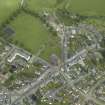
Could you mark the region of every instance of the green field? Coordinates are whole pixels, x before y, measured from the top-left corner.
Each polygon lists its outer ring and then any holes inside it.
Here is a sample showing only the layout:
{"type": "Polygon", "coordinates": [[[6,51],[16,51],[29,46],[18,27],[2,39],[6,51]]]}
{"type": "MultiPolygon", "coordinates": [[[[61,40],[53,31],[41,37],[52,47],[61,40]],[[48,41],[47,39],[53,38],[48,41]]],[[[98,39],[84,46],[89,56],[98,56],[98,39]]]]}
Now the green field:
{"type": "Polygon", "coordinates": [[[15,20],[10,23],[12,24],[10,24],[13,29],[14,29],[15,33],[12,38],[12,43],[13,43],[19,46],[24,48],[29,51],[35,54],[36,54],[43,45],[47,45],[49,46],[45,47],[45,49],[43,53],[43,54],[40,55],[44,58],[47,58],[48,60],[48,58],[51,54],[52,53],[57,53],[57,55],[59,51],[58,50],[58,45],[56,45],[56,41],[58,40],[57,37],[53,36],[38,18],[36,18],[23,12],[18,16],[17,16],[15,20]],[[56,50],[57,48],[57,52],[56,50]]]}
{"type": "Polygon", "coordinates": [[[50,59],[51,54],[55,54],[59,57],[61,57],[60,54],[61,54],[60,43],[58,42],[60,42],[58,38],[59,37],[51,37],[53,38],[49,38],[51,39],[49,40],[47,45],[46,46],[45,50],[41,53],[40,57],[42,57],[44,59],[49,61],[50,59]]]}
{"type": "Polygon", "coordinates": [[[68,10],[74,11],[72,12],[79,13],[85,15],[105,15],[105,0],[68,0],[68,4],[67,2],[66,7],[68,10]]]}
{"type": "MultiPolygon", "coordinates": [[[[15,34],[12,39],[13,41],[13,43],[18,43],[19,46],[24,48],[32,52],[33,53],[37,53],[40,48],[41,48],[43,44],[50,44],[48,45],[47,45],[45,50],[41,56],[41,57],[46,58],[48,58],[51,54],[52,53],[56,53],[58,56],[60,53],[60,49],[58,43],[57,44],[58,39],[53,39],[52,35],[43,24],[39,19],[24,13],[23,11],[19,16],[18,15],[14,21],[11,21],[11,27],[15,30],[15,34]],[[51,38],[53,41],[54,42],[49,41],[51,38]]],[[[105,0],[24,0],[24,5],[25,5],[27,9],[37,12],[44,11],[44,10],[53,11],[51,10],[55,11],[58,8],[62,9],[65,8],[69,11],[73,11],[71,12],[87,15],[104,15],[105,13],[105,8],[104,3],[105,5],[105,0]]],[[[3,20],[4,22],[12,13],[14,11],[19,7],[21,0],[1,0],[0,3],[0,24],[3,20]]],[[[66,23],[70,24],[72,20],[63,16],[60,16],[66,21],[67,21],[66,23]]]]}
{"type": "MultiPolygon", "coordinates": [[[[42,45],[46,44],[47,46],[48,44],[50,45],[46,47],[44,51],[41,55],[41,57],[48,59],[48,58],[51,54],[52,53],[57,53],[58,56],[59,52],[60,52],[58,46],[56,45],[55,40],[51,32],[48,31],[48,30],[41,21],[40,19],[34,17],[27,14],[23,12],[16,17],[15,18],[15,19],[10,22],[9,26],[12,27],[15,32],[15,33],[11,39],[11,42],[35,54],[36,53],[37,53],[42,46],[42,45]],[[54,41],[50,43],[50,39],[54,40],[54,41]],[[53,47],[52,44],[52,43],[54,43],[53,47]]],[[[26,3],[26,7],[33,11],[38,12],[45,10],[49,10],[53,9],[58,5],[56,4],[62,3],[60,2],[64,0],[44,0],[46,1],[38,0],[24,0],[24,6],[26,3]]],[[[0,24],[5,21],[5,20],[9,18],[14,11],[20,7],[21,1],[22,0],[1,0],[0,3],[0,24]]]]}
{"type": "MultiPolygon", "coordinates": [[[[26,4],[26,8],[27,8],[33,11],[38,11],[36,12],[47,10],[45,11],[52,10],[50,11],[55,10],[57,9],[55,8],[61,8],[63,9],[64,7],[68,9],[68,10],[73,12],[82,14],[87,15],[104,15],[105,13],[105,8],[104,3],[105,5],[105,0],[24,0],[24,4],[26,4]]],[[[0,0],[0,24],[3,20],[4,22],[12,13],[14,11],[20,6],[21,0],[0,0]]]]}
{"type": "Polygon", "coordinates": [[[19,4],[20,0],[0,0],[0,24],[8,18],[12,13],[14,11],[19,7],[19,4]]]}
{"type": "Polygon", "coordinates": [[[46,42],[48,39],[50,34],[47,30],[46,28],[39,19],[26,14],[22,12],[15,20],[11,22],[11,25],[15,31],[15,35],[13,37],[13,41],[17,41],[22,44],[23,44],[23,46],[29,50],[34,53],[38,51],[38,50],[41,46],[42,44],[46,43],[46,42]]]}
{"type": "Polygon", "coordinates": [[[31,0],[27,1],[27,2],[29,9],[37,11],[40,11],[44,9],[49,9],[54,8],[55,3],[56,5],[56,0],[31,0]]]}
{"type": "Polygon", "coordinates": [[[25,3],[27,8],[33,11],[38,12],[45,11],[43,10],[49,11],[53,11],[54,10],[65,1],[63,0],[27,0],[26,3],[25,3]]]}

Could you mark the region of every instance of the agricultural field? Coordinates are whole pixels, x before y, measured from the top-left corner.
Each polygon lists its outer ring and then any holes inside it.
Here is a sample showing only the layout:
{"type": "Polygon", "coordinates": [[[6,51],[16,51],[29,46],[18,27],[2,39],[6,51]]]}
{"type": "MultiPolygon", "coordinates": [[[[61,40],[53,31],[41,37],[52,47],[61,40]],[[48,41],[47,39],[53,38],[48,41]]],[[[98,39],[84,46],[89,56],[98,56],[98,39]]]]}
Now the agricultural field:
{"type": "Polygon", "coordinates": [[[41,11],[43,8],[46,9],[54,8],[55,3],[56,5],[56,0],[42,0],[44,1],[40,0],[29,0],[31,1],[27,1],[27,5],[29,9],[37,11],[41,11]]]}
{"type": "Polygon", "coordinates": [[[83,19],[79,17],[75,18],[73,18],[70,16],[77,14],[81,16],[93,16],[95,18],[96,16],[96,18],[100,16],[103,16],[104,18],[105,14],[105,8],[104,3],[105,5],[105,0],[64,0],[64,2],[62,2],[62,4],[58,6],[58,9],[56,10],[56,14],[59,20],[66,25],[71,25],[75,24],[79,22],[81,22],[81,19],[83,22],[83,19]]]}
{"type": "Polygon", "coordinates": [[[62,5],[65,0],[26,0],[24,4],[27,6],[25,7],[31,10],[37,12],[41,12],[45,10],[47,11],[51,11],[55,10],[58,6],[62,5]]]}
{"type": "Polygon", "coordinates": [[[0,0],[0,24],[5,21],[8,17],[9,16],[13,13],[11,12],[14,12],[18,7],[19,9],[19,6],[20,0],[0,0]]]}
{"type": "Polygon", "coordinates": [[[65,7],[69,10],[73,12],[78,13],[85,15],[105,15],[105,7],[104,3],[105,5],[105,0],[68,0],[68,2],[65,7]]]}

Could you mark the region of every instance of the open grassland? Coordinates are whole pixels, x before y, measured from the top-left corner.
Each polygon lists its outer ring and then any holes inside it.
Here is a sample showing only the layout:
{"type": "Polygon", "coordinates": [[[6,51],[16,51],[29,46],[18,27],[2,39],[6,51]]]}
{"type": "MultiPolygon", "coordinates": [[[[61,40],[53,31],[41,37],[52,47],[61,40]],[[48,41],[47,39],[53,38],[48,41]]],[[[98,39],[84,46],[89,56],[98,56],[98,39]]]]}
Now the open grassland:
{"type": "Polygon", "coordinates": [[[67,4],[65,6],[67,9],[73,11],[71,12],[79,13],[85,15],[105,15],[105,0],[68,0],[67,4]]]}
{"type": "Polygon", "coordinates": [[[53,11],[54,10],[65,1],[63,0],[26,0],[24,4],[26,4],[26,7],[31,10],[37,12],[41,12],[45,10],[48,11],[53,11]]]}
{"type": "Polygon", "coordinates": [[[13,37],[13,41],[16,41],[20,43],[26,48],[32,52],[34,53],[38,51],[38,50],[41,46],[42,44],[46,43],[46,42],[48,39],[50,34],[47,30],[46,28],[39,19],[26,14],[22,12],[18,17],[15,17],[17,18],[13,21],[11,23],[12,26],[15,31],[15,35],[13,37]]]}
{"type": "Polygon", "coordinates": [[[57,44],[56,41],[58,41],[57,36],[51,35],[53,34],[49,32],[45,25],[44,26],[40,19],[34,17],[30,15],[26,14],[23,12],[18,16],[17,16],[15,20],[10,23],[12,24],[10,24],[13,29],[14,29],[15,33],[12,38],[12,42],[20,46],[21,47],[22,47],[35,54],[41,49],[43,45],[45,45],[44,53],[40,55],[44,58],[48,59],[49,57],[52,53],[53,51],[56,55],[56,52],[58,55],[58,50],[55,50],[59,48],[58,47],[56,44],[57,44]],[[55,45],[56,49],[52,47],[54,47],[55,45]],[[48,47],[45,46],[47,46],[48,44],[48,47]]]}
{"type": "Polygon", "coordinates": [[[19,8],[19,6],[20,0],[0,0],[0,24],[8,18],[12,13],[13,12],[18,8],[19,8]]]}
{"type": "Polygon", "coordinates": [[[51,38],[51,40],[50,38],[46,45],[45,49],[44,50],[40,55],[40,57],[48,61],[49,61],[52,54],[54,54],[58,56],[60,59],[61,55],[60,42],[57,36],[54,37],[51,38]]]}
{"type": "Polygon", "coordinates": [[[27,0],[27,5],[30,10],[41,11],[44,9],[49,9],[54,8],[55,3],[56,5],[56,0],[29,0],[28,2],[27,0]]]}

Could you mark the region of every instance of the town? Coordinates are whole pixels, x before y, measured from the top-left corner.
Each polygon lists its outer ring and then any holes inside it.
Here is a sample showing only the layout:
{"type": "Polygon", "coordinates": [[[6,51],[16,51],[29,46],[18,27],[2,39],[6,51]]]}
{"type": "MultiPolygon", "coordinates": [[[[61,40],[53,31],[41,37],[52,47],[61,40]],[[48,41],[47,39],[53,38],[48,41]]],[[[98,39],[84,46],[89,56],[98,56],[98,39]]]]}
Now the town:
{"type": "MultiPolygon", "coordinates": [[[[103,30],[98,29],[96,25],[84,22],[80,22],[75,24],[69,25],[64,24],[63,22],[59,21],[59,15],[55,12],[51,13],[45,10],[41,14],[37,14],[27,9],[24,5],[24,0],[21,0],[21,7],[15,12],[12,17],[11,15],[9,20],[3,23],[0,27],[0,81],[1,79],[0,86],[0,105],[105,105],[105,38],[103,30]],[[24,20],[24,14],[28,18],[34,19],[36,16],[42,20],[37,24],[40,29],[37,37],[41,34],[40,31],[43,31],[41,35],[53,33],[51,37],[47,41],[47,37],[43,40],[40,41],[39,39],[35,40],[34,37],[31,37],[31,32],[30,35],[31,39],[29,43],[30,46],[26,48],[25,45],[12,38],[16,36],[16,30],[15,21],[17,18],[17,23],[19,23],[18,29],[23,23],[20,22],[20,15],[24,20]],[[39,49],[32,49],[30,48],[32,40],[39,43],[32,46],[39,49]],[[45,23],[42,25],[46,28],[43,28],[51,32],[46,32],[42,30],[41,22],[45,23]]],[[[80,17],[72,12],[69,18],[76,21],[80,17]]],[[[22,29],[27,33],[28,28],[24,28],[25,26],[30,27],[25,25],[22,29]]],[[[34,21],[30,22],[30,20],[26,23],[34,23],[34,21]]],[[[27,42],[30,40],[27,38],[27,42]]],[[[31,30],[32,27],[28,29],[31,30]]],[[[20,27],[21,33],[22,31],[20,27]]],[[[39,36],[42,37],[44,36],[39,36]]]]}

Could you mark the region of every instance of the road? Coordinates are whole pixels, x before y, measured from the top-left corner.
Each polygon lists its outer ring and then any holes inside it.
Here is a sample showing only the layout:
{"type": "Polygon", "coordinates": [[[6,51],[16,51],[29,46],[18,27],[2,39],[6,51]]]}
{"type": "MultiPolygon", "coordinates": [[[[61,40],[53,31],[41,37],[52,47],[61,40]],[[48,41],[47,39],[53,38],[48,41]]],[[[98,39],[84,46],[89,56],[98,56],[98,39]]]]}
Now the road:
{"type": "Polygon", "coordinates": [[[84,59],[85,59],[85,58],[87,55],[89,49],[90,51],[96,48],[96,44],[94,44],[90,46],[85,49],[83,49],[83,50],[79,52],[75,55],[66,61],[66,64],[69,64],[71,66],[77,63],[78,63],[79,60],[84,59]],[[88,49],[88,50],[87,51],[87,49],[88,49]]]}
{"type": "Polygon", "coordinates": [[[56,73],[57,68],[55,67],[56,68],[51,68],[47,70],[45,70],[47,71],[43,73],[35,82],[31,83],[31,85],[27,87],[27,89],[23,92],[25,93],[23,93],[18,97],[17,98],[14,102],[11,103],[11,105],[15,105],[15,103],[16,103],[23,98],[29,94],[34,90],[34,91],[38,91],[37,90],[40,86],[43,82],[44,84],[44,79],[50,74],[54,74],[55,71],[56,73]]]}
{"type": "MultiPolygon", "coordinates": [[[[66,34],[65,36],[64,27],[60,27],[60,25],[57,25],[54,20],[54,19],[51,18],[49,21],[50,26],[52,26],[58,33],[58,34],[61,38],[62,53],[63,63],[65,64],[61,65],[64,69],[68,64],[71,66],[77,63],[82,59],[85,59],[86,55],[87,57],[88,50],[86,49],[93,50],[95,47],[96,49],[96,44],[89,47],[90,48],[83,49],[83,50],[79,52],[75,55],[69,59],[67,59],[68,57],[67,46],[68,48],[67,44],[68,40],[66,34]]],[[[48,63],[42,59],[40,58],[37,59],[47,64],[47,66],[48,64],[50,68],[43,73],[37,80],[32,83],[31,84],[31,85],[27,87],[25,91],[18,97],[17,98],[11,105],[13,105],[22,99],[26,96],[30,94],[30,93],[34,91],[34,92],[38,90],[37,89],[41,86],[40,85],[44,83],[44,79],[45,80],[49,79],[47,77],[49,74],[52,75],[59,69],[55,67],[53,67],[48,63]]],[[[73,84],[78,82],[88,76],[90,74],[87,74],[81,77],[76,80],[73,81],[69,79],[68,75],[65,75],[64,72],[60,72],[62,76],[63,75],[65,77],[69,85],[74,87],[75,88],[73,84]]],[[[101,103],[92,97],[92,92],[95,88],[98,84],[99,85],[100,82],[98,82],[91,90],[89,94],[87,94],[87,95],[82,92],[79,90],[78,90],[80,93],[81,94],[86,98],[88,99],[89,97],[94,101],[98,103],[101,103]]],[[[95,39],[96,43],[98,42],[95,39]]]]}
{"type": "MultiPolygon", "coordinates": [[[[89,100],[91,100],[96,103],[100,105],[105,105],[105,103],[104,103],[100,100],[96,99],[94,93],[95,88],[101,84],[101,83],[105,81],[105,74],[104,72],[102,76],[103,78],[104,79],[101,78],[95,85],[94,84],[88,93],[86,93],[86,94],[74,86],[74,84],[79,82],[80,80],[84,79],[92,73],[89,73],[85,75],[80,77],[81,78],[79,78],[75,80],[71,80],[68,78],[69,77],[65,75],[66,81],[67,81],[69,86],[76,90],[78,90],[78,91],[85,99],[82,104],[83,105],[84,105],[85,102],[89,100]]],[[[63,73],[63,75],[64,75],[64,74],[63,73]]]]}

